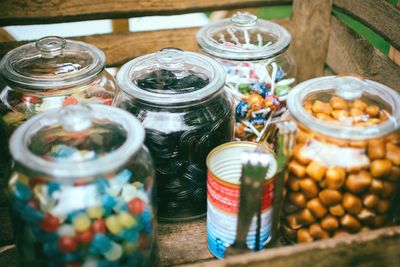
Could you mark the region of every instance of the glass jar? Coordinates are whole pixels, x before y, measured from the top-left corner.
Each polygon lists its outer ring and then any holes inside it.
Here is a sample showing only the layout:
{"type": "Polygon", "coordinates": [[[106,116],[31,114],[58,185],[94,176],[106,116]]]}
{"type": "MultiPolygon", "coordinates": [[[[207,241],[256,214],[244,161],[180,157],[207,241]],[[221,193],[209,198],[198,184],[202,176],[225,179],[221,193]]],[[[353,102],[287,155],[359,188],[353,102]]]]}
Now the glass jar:
{"type": "Polygon", "coordinates": [[[229,141],[233,138],[233,113],[230,99],[224,91],[225,75],[223,68],[214,60],[196,53],[182,51],[178,49],[164,49],[157,53],[147,55],[134,59],[123,66],[116,77],[121,91],[117,96],[115,102],[118,107],[128,110],[140,120],[146,129],[146,145],[148,146],[155,164],[156,171],[159,218],[165,221],[179,221],[197,218],[206,215],[206,156],[214,147],[229,141]]]}
{"type": "Polygon", "coordinates": [[[54,108],[79,103],[111,105],[112,101],[117,89],[115,80],[105,69],[105,55],[101,50],[92,45],[86,43],[64,39],[60,37],[51,36],[42,38],[37,41],[23,45],[11,51],[3,57],[0,63],[0,73],[8,85],[0,92],[0,113],[2,124],[7,133],[2,139],[7,139],[15,128],[35,114],[54,108]]]}
{"type": "Polygon", "coordinates": [[[150,154],[143,144],[145,135],[144,129],[138,120],[128,113],[119,109],[102,105],[82,105],[78,104],[38,114],[19,127],[10,138],[10,151],[14,161],[8,185],[9,197],[13,208],[15,235],[23,266],[150,266],[156,264],[156,220],[153,189],[154,171],[150,154]]]}
{"type": "Polygon", "coordinates": [[[395,91],[379,83],[349,75],[316,78],[300,84],[292,89],[288,97],[288,108],[298,128],[295,139],[296,143],[289,159],[286,181],[286,198],[283,210],[282,232],[288,240],[296,242],[309,242],[315,240],[346,235],[380,227],[392,223],[393,215],[398,207],[398,187],[400,179],[400,97],[395,91]]]}
{"type": "Polygon", "coordinates": [[[270,21],[259,19],[254,15],[247,13],[236,13],[229,19],[222,20],[203,27],[196,34],[198,44],[206,53],[212,56],[223,65],[227,74],[227,88],[234,98],[236,119],[235,136],[236,140],[257,141],[264,140],[269,123],[285,111],[285,102],[287,95],[295,81],[295,66],[290,56],[285,52],[291,43],[291,35],[286,29],[277,24],[270,21]]]}

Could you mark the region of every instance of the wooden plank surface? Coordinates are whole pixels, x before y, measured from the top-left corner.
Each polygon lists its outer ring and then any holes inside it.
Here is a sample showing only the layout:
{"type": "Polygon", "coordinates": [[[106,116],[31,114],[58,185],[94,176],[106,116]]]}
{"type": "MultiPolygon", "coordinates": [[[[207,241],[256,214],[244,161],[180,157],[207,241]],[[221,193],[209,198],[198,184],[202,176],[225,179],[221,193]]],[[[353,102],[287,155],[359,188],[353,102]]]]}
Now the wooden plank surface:
{"type": "Polygon", "coordinates": [[[88,0],[74,0],[62,1],[56,0],[52,1],[24,0],[0,0],[0,26],[63,22],[98,19],[125,18],[138,16],[165,15],[228,9],[274,5],[281,4],[290,4],[291,0],[204,0],[200,1],[194,0],[153,0],[149,1],[135,0],[100,0],[96,1],[88,0]]]}
{"type": "Polygon", "coordinates": [[[297,67],[297,83],[314,77],[323,76],[330,31],[330,17],[332,4],[332,0],[295,0],[293,3],[293,13],[291,23],[293,38],[292,46],[290,50],[295,59],[297,67]]]}
{"type": "Polygon", "coordinates": [[[214,258],[207,247],[206,219],[204,218],[192,222],[180,223],[159,224],[159,236],[160,258],[160,266],[168,266],[193,263],[201,261],[209,260],[214,258]]]}
{"type": "Polygon", "coordinates": [[[400,49],[400,9],[395,7],[386,0],[334,0],[334,5],[347,14],[359,20],[371,28],[392,44],[395,48],[400,49]]]}
{"type": "Polygon", "coordinates": [[[332,70],[337,73],[357,73],[368,79],[374,80],[384,84],[400,92],[400,67],[378,50],[371,45],[368,41],[364,39],[348,27],[336,17],[332,16],[331,21],[331,36],[329,42],[327,58],[327,63],[332,70]]]}
{"type": "MultiPolygon", "coordinates": [[[[82,41],[93,44],[101,49],[106,53],[107,65],[109,67],[119,66],[133,58],[150,53],[155,52],[165,47],[175,47],[191,51],[199,51],[195,37],[198,28],[184,28],[180,29],[140,32],[120,32],[108,34],[96,35],[73,38],[72,39],[82,41]]],[[[5,55],[5,53],[18,46],[27,42],[5,42],[0,44],[0,58],[5,55]]],[[[289,20],[278,20],[276,22],[289,29],[289,20]]]]}
{"type": "Polygon", "coordinates": [[[292,267],[307,266],[330,267],[352,267],[356,266],[371,267],[376,267],[380,266],[391,267],[400,266],[400,227],[392,227],[358,234],[347,237],[337,238],[305,244],[270,249],[262,252],[236,256],[227,259],[223,261],[218,260],[191,265],[191,267],[232,267],[236,266],[259,267],[292,267]]]}
{"type": "MultiPolygon", "coordinates": [[[[160,266],[171,266],[183,264],[187,264],[214,259],[214,258],[207,248],[206,219],[205,218],[194,221],[182,223],[160,223],[158,228],[159,236],[159,248],[160,266]]],[[[15,246],[8,246],[10,245],[0,247],[0,266],[14,267],[18,267],[18,258],[15,246]]],[[[5,226],[0,219],[0,227],[4,228],[5,226]]],[[[0,210],[0,218],[4,215],[4,212],[0,210]]]]}

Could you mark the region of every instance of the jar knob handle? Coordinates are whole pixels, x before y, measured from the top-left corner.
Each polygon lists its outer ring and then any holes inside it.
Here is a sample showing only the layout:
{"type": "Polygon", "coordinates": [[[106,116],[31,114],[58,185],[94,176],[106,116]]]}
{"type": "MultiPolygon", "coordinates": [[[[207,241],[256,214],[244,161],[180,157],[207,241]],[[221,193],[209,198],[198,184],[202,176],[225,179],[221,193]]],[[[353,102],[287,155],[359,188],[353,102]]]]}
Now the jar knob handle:
{"type": "Polygon", "coordinates": [[[358,74],[351,73],[347,73],[345,74],[341,74],[337,75],[336,81],[336,91],[335,91],[337,95],[347,100],[351,100],[360,98],[362,96],[363,90],[363,89],[366,85],[365,79],[360,75],[358,74]]]}
{"type": "Polygon", "coordinates": [[[92,110],[88,105],[77,104],[75,105],[70,105],[63,108],[59,111],[59,120],[64,130],[71,132],[78,132],[83,131],[89,129],[92,124],[91,118],[92,110]]]}
{"type": "Polygon", "coordinates": [[[44,37],[38,40],[37,40],[35,44],[37,49],[41,51],[41,56],[44,58],[53,58],[61,54],[66,44],[66,40],[64,38],[56,36],[47,36],[49,37],[44,37]]]}
{"type": "Polygon", "coordinates": [[[182,50],[178,48],[162,48],[156,55],[156,60],[159,66],[164,69],[171,70],[183,70],[184,62],[184,58],[185,56],[183,50],[182,50]]]}
{"type": "Polygon", "coordinates": [[[231,22],[237,26],[242,27],[248,27],[252,26],[256,24],[258,18],[254,15],[247,12],[236,12],[231,18],[231,22]]]}

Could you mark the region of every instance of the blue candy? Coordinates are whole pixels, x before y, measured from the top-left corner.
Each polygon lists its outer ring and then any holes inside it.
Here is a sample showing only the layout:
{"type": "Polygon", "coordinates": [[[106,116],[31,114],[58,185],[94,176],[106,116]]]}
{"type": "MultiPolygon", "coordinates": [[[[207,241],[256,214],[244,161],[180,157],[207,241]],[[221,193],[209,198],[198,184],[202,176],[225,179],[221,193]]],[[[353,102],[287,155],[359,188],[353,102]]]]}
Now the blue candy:
{"type": "Polygon", "coordinates": [[[26,221],[33,224],[37,225],[41,222],[44,217],[44,213],[41,212],[37,210],[29,205],[25,205],[21,211],[20,209],[21,215],[21,217],[26,221]]]}
{"type": "Polygon", "coordinates": [[[150,212],[149,208],[147,208],[143,210],[141,214],[141,220],[143,223],[144,229],[146,233],[151,233],[152,231],[151,210],[150,212]]]}
{"type": "Polygon", "coordinates": [[[109,182],[105,179],[97,179],[95,183],[97,187],[97,189],[99,193],[100,194],[104,194],[106,190],[109,186],[109,182]]]}
{"type": "Polygon", "coordinates": [[[56,255],[60,253],[59,249],[58,242],[45,242],[43,246],[43,251],[47,256],[51,257],[56,255]]]}
{"type": "Polygon", "coordinates": [[[247,115],[251,107],[250,104],[244,101],[240,101],[236,108],[236,114],[238,117],[245,118],[247,115]]]}
{"type": "Polygon", "coordinates": [[[78,152],[79,151],[75,148],[64,145],[60,145],[56,148],[58,148],[58,151],[55,151],[53,155],[54,157],[63,159],[71,157],[74,153],[78,152]]]}
{"type": "Polygon", "coordinates": [[[261,114],[257,114],[256,116],[251,118],[250,120],[250,124],[251,123],[254,125],[263,125],[264,123],[264,119],[262,115],[261,114]]]}
{"type": "Polygon", "coordinates": [[[130,179],[132,175],[132,172],[130,170],[126,169],[123,170],[116,175],[116,179],[120,182],[123,183],[127,183],[130,179]]]}
{"type": "Polygon", "coordinates": [[[117,204],[117,200],[113,197],[108,195],[106,195],[102,197],[103,208],[107,209],[111,209],[112,208],[117,204]]]}
{"type": "Polygon", "coordinates": [[[26,185],[22,183],[16,183],[15,187],[15,191],[14,193],[15,197],[22,201],[24,201],[26,202],[31,198],[32,194],[30,188],[26,185]]]}
{"type": "Polygon", "coordinates": [[[264,98],[265,98],[267,92],[267,88],[265,84],[266,83],[255,83],[253,84],[252,85],[251,90],[256,93],[260,95],[264,98]]]}
{"type": "Polygon", "coordinates": [[[114,211],[118,213],[120,212],[127,211],[128,211],[128,207],[126,203],[127,202],[119,201],[118,201],[116,205],[113,208],[114,211]]]}
{"type": "Polygon", "coordinates": [[[60,184],[53,182],[52,182],[48,184],[48,188],[47,189],[48,193],[50,196],[55,192],[60,190],[60,184]]]}
{"type": "Polygon", "coordinates": [[[277,82],[283,79],[285,75],[284,70],[283,72],[282,68],[279,68],[277,71],[275,78],[275,82],[277,82]]]}
{"type": "Polygon", "coordinates": [[[120,235],[122,238],[130,242],[137,242],[139,238],[139,234],[138,230],[134,228],[129,228],[131,229],[124,229],[120,235]]]}
{"type": "Polygon", "coordinates": [[[139,252],[135,252],[135,253],[130,254],[128,259],[127,266],[140,266],[141,260],[142,262],[141,256],[139,252]]]}
{"type": "Polygon", "coordinates": [[[65,262],[73,262],[80,261],[83,257],[82,253],[78,250],[78,251],[73,252],[65,254],[64,253],[63,260],[65,262]]]}
{"type": "Polygon", "coordinates": [[[103,234],[96,234],[91,242],[92,245],[98,250],[102,253],[104,253],[112,249],[112,242],[108,237],[103,234]]]}

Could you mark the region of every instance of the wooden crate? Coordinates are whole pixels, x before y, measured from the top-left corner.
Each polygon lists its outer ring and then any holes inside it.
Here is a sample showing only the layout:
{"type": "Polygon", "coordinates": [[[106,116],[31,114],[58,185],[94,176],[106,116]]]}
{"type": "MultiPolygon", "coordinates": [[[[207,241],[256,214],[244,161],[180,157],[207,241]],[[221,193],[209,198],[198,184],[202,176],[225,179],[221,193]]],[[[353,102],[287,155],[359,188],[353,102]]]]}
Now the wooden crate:
{"type": "MultiPolygon", "coordinates": [[[[150,15],[165,15],[195,12],[264,7],[275,5],[293,5],[293,13],[290,19],[276,21],[293,33],[293,42],[289,50],[295,58],[298,69],[297,79],[300,81],[323,75],[328,69],[330,73],[358,73],[365,77],[385,84],[400,92],[400,67],[348,27],[332,13],[333,8],[337,8],[368,26],[391,43],[394,49],[400,50],[400,10],[384,0],[223,0],[216,1],[174,0],[143,1],[137,0],[70,0],[66,1],[56,0],[48,1],[26,0],[2,0],[0,4],[0,26],[78,21],[95,19],[139,17],[150,15]]],[[[165,266],[177,265],[206,266],[376,266],[400,266],[400,226],[394,226],[359,234],[344,238],[337,238],[305,244],[269,249],[263,252],[240,255],[223,260],[214,260],[207,248],[205,218],[193,222],[159,225],[160,265],[165,266]]],[[[107,58],[107,66],[119,66],[135,57],[152,52],[164,47],[177,47],[187,50],[198,51],[195,36],[197,28],[180,29],[143,32],[128,32],[120,31],[107,34],[77,37],[72,39],[80,40],[96,45],[105,51],[107,58]]],[[[0,266],[18,266],[18,257],[12,239],[11,227],[4,195],[0,193],[0,266]]],[[[10,50],[25,42],[6,41],[0,43],[0,57],[10,50]]]]}

